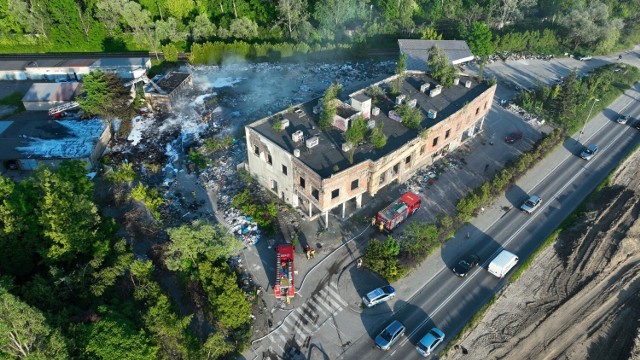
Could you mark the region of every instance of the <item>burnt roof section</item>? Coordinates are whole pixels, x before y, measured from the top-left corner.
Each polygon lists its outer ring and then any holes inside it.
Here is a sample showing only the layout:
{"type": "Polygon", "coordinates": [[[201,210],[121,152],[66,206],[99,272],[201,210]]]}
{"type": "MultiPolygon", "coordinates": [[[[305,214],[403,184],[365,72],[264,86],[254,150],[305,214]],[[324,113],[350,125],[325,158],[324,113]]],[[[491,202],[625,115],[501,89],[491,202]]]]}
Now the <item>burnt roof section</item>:
{"type": "MultiPolygon", "coordinates": [[[[380,87],[385,91],[386,95],[378,100],[375,106],[380,108],[380,114],[370,117],[378,124],[383,123],[383,131],[387,138],[387,145],[380,149],[376,149],[367,142],[359,146],[353,154],[353,165],[349,162],[347,154],[341,148],[344,141],[344,133],[335,128],[322,132],[317,125],[319,116],[313,114],[312,108],[318,104],[318,98],[296,107],[305,110],[302,116],[294,112],[285,112],[282,116],[290,121],[290,126],[279,132],[273,131],[273,123],[278,118],[278,114],[251,124],[248,126],[292,154],[294,149],[300,149],[300,160],[324,178],[330,177],[336,164],[342,170],[367,160],[375,161],[399,148],[419,136],[419,131],[407,128],[399,122],[392,120],[387,116],[389,111],[395,109],[395,98],[390,95],[391,81],[382,83],[380,87]],[[314,136],[319,136],[319,144],[309,150],[305,145],[305,140],[314,136]],[[300,129],[304,135],[304,140],[297,143],[293,142],[291,135],[300,129]]],[[[405,77],[401,87],[401,93],[412,99],[416,99],[422,118],[422,128],[428,128],[445,119],[462,108],[467,103],[478,97],[490,87],[484,83],[478,83],[475,79],[461,78],[460,85],[444,88],[441,94],[433,98],[429,97],[428,93],[420,93],[420,86],[425,83],[430,83],[433,89],[436,84],[431,78],[424,74],[413,74],[405,77]],[[430,108],[439,111],[435,119],[427,119],[427,113],[430,108]],[[472,81],[471,88],[465,88],[464,83],[467,79],[472,81]]]]}
{"type": "Polygon", "coordinates": [[[442,49],[447,56],[450,62],[455,65],[473,60],[474,56],[465,41],[459,40],[426,40],[400,39],[398,41],[400,52],[406,55],[407,59],[407,70],[422,71],[427,71],[428,50],[434,45],[442,49]]]}
{"type": "Polygon", "coordinates": [[[69,82],[67,83],[34,83],[29,89],[22,99],[23,102],[64,102],[71,101],[75,96],[79,89],[80,83],[76,82],[69,82]]]}
{"type": "Polygon", "coordinates": [[[156,85],[168,94],[172,93],[178,87],[185,81],[192,76],[190,73],[172,72],[164,76],[163,78],[156,82],[156,85]]]}
{"type": "Polygon", "coordinates": [[[354,115],[358,113],[358,111],[354,109],[354,108],[348,105],[340,102],[336,109],[336,114],[345,119],[347,119],[354,115]]]}

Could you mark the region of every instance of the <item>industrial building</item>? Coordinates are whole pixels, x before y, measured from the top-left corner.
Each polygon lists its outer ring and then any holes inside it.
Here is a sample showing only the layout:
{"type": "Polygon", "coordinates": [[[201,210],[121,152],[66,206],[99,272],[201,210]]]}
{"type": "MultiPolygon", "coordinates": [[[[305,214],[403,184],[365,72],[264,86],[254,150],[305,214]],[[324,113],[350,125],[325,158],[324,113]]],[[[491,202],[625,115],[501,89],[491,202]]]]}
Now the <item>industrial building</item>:
{"type": "Polygon", "coordinates": [[[99,59],[95,58],[77,59],[67,59],[41,58],[29,60],[22,60],[0,59],[0,80],[31,80],[54,81],[66,80],[71,81],[79,81],[84,76],[95,70],[99,70],[105,72],[113,72],[124,79],[133,79],[144,75],[151,66],[150,58],[146,57],[133,57],[131,58],[109,58],[99,59]]]}
{"type": "Polygon", "coordinates": [[[42,165],[54,168],[63,160],[72,159],[82,160],[92,167],[97,164],[111,137],[110,127],[104,122],[97,118],[88,120],[48,120],[46,113],[30,113],[14,120],[0,121],[0,169],[4,171],[9,170],[32,170],[42,165]],[[34,119],[23,118],[28,115],[34,119]]]}
{"type": "Polygon", "coordinates": [[[481,131],[483,122],[491,107],[497,87],[470,77],[459,77],[451,88],[444,88],[423,72],[408,72],[402,77],[394,76],[375,84],[384,91],[384,95],[378,95],[369,88],[350,94],[348,102],[340,102],[331,129],[324,131],[318,127],[319,99],[299,105],[255,122],[245,127],[248,155],[248,170],[261,184],[310,219],[322,216],[327,224],[329,212],[335,209],[342,217],[348,216],[347,208],[360,208],[364,197],[374,196],[382,188],[394,182],[405,182],[420,169],[429,165],[481,131]],[[365,117],[369,130],[380,125],[387,138],[386,146],[378,149],[367,141],[356,145],[355,150],[345,140],[345,133],[356,116],[365,117]],[[421,117],[420,129],[411,129],[402,124],[396,110],[402,103],[419,110],[421,117]]]}
{"type": "Polygon", "coordinates": [[[428,52],[434,45],[443,50],[452,65],[457,65],[474,60],[475,57],[469,48],[466,42],[461,40],[426,40],[404,39],[399,39],[398,42],[400,53],[406,55],[407,61],[407,71],[427,71],[428,52]]]}
{"type": "Polygon", "coordinates": [[[145,97],[155,110],[156,109],[171,110],[181,92],[184,87],[192,85],[192,75],[189,73],[175,72],[171,72],[163,76],[159,76],[147,81],[144,88],[145,97]]]}
{"type": "Polygon", "coordinates": [[[81,88],[81,84],[77,82],[67,82],[63,83],[34,83],[23,97],[22,102],[26,110],[31,111],[39,111],[48,110],[56,106],[73,101],[79,93],[81,88]]]}

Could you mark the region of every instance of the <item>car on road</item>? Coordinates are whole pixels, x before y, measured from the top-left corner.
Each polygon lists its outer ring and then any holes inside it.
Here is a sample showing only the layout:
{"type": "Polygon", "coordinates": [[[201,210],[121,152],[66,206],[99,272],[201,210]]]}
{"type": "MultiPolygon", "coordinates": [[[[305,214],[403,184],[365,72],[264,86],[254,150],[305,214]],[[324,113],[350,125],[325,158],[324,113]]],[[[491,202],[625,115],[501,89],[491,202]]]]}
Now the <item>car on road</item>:
{"type": "Polygon", "coordinates": [[[416,348],[417,351],[424,357],[429,356],[437,346],[443,342],[445,335],[442,331],[434,327],[420,340],[416,348]]]}
{"type": "Polygon", "coordinates": [[[617,123],[621,124],[625,124],[629,121],[630,117],[629,115],[620,114],[617,119],[617,123]]]}
{"type": "Polygon", "coordinates": [[[598,150],[598,146],[594,144],[587,147],[581,152],[580,157],[585,160],[590,160],[597,154],[598,150]]]}
{"type": "Polygon", "coordinates": [[[521,206],[520,209],[525,212],[529,214],[533,213],[540,205],[542,200],[539,196],[535,195],[532,195],[526,200],[524,202],[521,206]]]}
{"type": "Polygon", "coordinates": [[[636,121],[634,125],[633,125],[635,129],[640,130],[640,120],[639,120],[637,121],[636,121]]]}
{"type": "Polygon", "coordinates": [[[468,272],[480,263],[480,259],[477,255],[469,254],[460,259],[458,263],[452,268],[454,274],[459,277],[465,277],[468,272]]]}
{"type": "Polygon", "coordinates": [[[517,131],[515,132],[509,133],[505,138],[505,142],[509,144],[515,143],[515,142],[523,137],[523,135],[521,132],[517,131]]]}
{"type": "Polygon", "coordinates": [[[389,350],[392,345],[403,335],[406,329],[404,325],[398,320],[395,320],[387,326],[375,339],[375,343],[378,348],[382,350],[389,350]]]}
{"type": "Polygon", "coordinates": [[[394,288],[388,285],[376,289],[370,292],[363,297],[363,302],[367,307],[371,307],[391,299],[396,295],[394,288]]]}
{"type": "Polygon", "coordinates": [[[581,61],[587,61],[592,60],[592,56],[588,55],[583,55],[585,56],[580,56],[579,59],[581,61]]]}

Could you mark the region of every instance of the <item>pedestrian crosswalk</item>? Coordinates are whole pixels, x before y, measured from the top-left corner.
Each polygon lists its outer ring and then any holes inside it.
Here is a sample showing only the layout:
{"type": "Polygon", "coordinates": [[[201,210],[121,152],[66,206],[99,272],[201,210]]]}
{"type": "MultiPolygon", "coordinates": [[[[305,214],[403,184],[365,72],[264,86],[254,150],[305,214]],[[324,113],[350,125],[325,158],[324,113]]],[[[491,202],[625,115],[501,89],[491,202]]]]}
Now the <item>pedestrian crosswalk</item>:
{"type": "Polygon", "coordinates": [[[279,327],[269,335],[270,347],[284,352],[283,346],[287,343],[295,336],[298,341],[304,341],[304,339],[311,335],[331,316],[335,316],[348,305],[342,298],[339,293],[335,283],[329,283],[326,287],[311,297],[303,304],[287,315],[280,327],[279,327]]]}

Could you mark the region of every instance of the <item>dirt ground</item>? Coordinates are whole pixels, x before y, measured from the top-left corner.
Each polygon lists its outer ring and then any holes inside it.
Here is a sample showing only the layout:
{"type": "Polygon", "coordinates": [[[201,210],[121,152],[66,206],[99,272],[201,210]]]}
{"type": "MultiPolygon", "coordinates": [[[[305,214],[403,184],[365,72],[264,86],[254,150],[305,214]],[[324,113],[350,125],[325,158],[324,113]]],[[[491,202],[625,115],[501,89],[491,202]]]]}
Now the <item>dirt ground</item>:
{"type": "Polygon", "coordinates": [[[569,230],[560,235],[557,242],[542,252],[528,271],[506,289],[488,311],[477,327],[450,350],[445,359],[640,359],[640,222],[638,218],[640,211],[640,152],[635,152],[612,177],[611,185],[587,204],[587,210],[569,230]]]}

